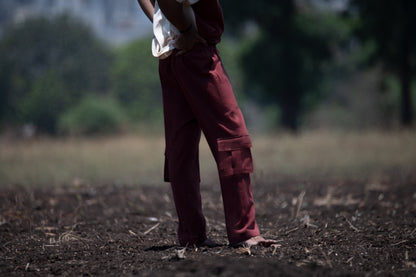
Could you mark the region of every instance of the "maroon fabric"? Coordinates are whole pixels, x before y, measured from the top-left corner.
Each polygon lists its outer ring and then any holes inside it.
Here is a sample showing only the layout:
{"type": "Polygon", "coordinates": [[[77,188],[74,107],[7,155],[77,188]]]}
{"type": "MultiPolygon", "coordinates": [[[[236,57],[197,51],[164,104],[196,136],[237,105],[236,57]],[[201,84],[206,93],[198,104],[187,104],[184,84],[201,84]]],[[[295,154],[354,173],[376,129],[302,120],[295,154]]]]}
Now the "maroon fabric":
{"type": "Polygon", "coordinates": [[[260,234],[258,227],[255,220],[255,209],[252,195],[250,178],[249,174],[238,174],[236,175],[221,178],[221,188],[223,199],[227,233],[230,244],[236,244],[243,241],[260,234]]]}
{"type": "Polygon", "coordinates": [[[215,47],[209,46],[197,45],[189,52],[180,56],[175,56],[175,52],[166,59],[160,60],[159,65],[159,70],[162,87],[165,124],[166,147],[165,180],[171,182],[172,190],[179,221],[178,237],[181,245],[198,243],[206,239],[205,220],[202,212],[199,188],[200,179],[198,146],[202,129],[218,166],[222,191],[228,238],[231,243],[237,243],[259,234],[255,218],[255,214],[249,173],[253,171],[250,147],[251,143],[242,114],[238,106],[227,75],[215,47]]]}
{"type": "Polygon", "coordinates": [[[216,44],[220,42],[222,34],[224,30],[224,22],[222,9],[220,5],[218,0],[199,0],[196,4],[192,5],[194,11],[199,34],[206,39],[209,44],[216,44]]]}

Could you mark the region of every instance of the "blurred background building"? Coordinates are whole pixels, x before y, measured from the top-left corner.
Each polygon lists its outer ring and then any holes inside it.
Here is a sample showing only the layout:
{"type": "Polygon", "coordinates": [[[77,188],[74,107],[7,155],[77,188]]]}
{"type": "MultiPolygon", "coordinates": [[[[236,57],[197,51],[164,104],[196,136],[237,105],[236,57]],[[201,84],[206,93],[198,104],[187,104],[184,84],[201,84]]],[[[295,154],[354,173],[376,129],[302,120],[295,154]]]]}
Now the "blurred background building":
{"type": "Polygon", "coordinates": [[[63,13],[67,13],[81,19],[97,33],[99,37],[112,44],[118,45],[132,40],[145,35],[149,35],[151,31],[151,25],[138,6],[137,1],[125,0],[69,0],[0,0],[0,35],[7,25],[24,21],[31,17],[38,16],[52,17],[63,13]]]}

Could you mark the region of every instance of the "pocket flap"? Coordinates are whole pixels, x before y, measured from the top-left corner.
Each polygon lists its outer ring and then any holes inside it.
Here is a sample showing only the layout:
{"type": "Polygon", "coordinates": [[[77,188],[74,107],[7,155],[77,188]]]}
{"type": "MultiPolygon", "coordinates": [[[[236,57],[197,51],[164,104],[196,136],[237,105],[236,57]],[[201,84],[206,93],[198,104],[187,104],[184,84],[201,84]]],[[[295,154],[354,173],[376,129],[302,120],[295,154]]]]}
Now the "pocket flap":
{"type": "Polygon", "coordinates": [[[222,139],[218,139],[217,144],[218,142],[218,151],[231,151],[239,149],[247,148],[251,148],[252,144],[249,136],[247,135],[248,136],[236,137],[238,138],[222,139]]]}

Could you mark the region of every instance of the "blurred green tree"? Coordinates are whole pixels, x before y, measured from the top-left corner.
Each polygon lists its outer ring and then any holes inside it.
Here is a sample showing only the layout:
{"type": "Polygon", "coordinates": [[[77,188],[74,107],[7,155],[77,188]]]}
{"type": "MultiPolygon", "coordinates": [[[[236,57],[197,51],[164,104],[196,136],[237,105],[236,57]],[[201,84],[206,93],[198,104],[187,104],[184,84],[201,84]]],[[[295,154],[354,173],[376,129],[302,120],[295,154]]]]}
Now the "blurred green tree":
{"type": "Polygon", "coordinates": [[[414,75],[416,63],[416,1],[410,0],[387,0],[383,1],[373,0],[359,1],[361,0],[352,0],[349,9],[350,15],[356,19],[356,31],[358,36],[370,51],[367,61],[370,64],[381,63],[386,71],[390,72],[396,75],[401,85],[401,123],[405,126],[410,126],[413,122],[412,81],[414,75]]]}
{"type": "Polygon", "coordinates": [[[150,40],[147,38],[132,42],[117,49],[114,63],[111,70],[112,85],[111,90],[111,94],[118,99],[125,109],[131,120],[136,121],[155,123],[157,121],[162,122],[162,110],[161,91],[158,73],[158,60],[152,56],[151,51],[150,40]]]}
{"type": "Polygon", "coordinates": [[[335,46],[337,42],[345,33],[345,27],[334,13],[313,10],[307,1],[282,0],[277,1],[260,0],[256,1],[242,0],[230,0],[222,2],[225,18],[234,30],[244,30],[247,22],[254,22],[258,29],[257,34],[241,58],[245,77],[245,86],[247,93],[263,103],[277,105],[280,109],[280,122],[286,129],[297,130],[300,125],[300,119],[308,105],[312,105],[310,99],[317,99],[317,95],[322,91],[320,87],[323,78],[323,71],[332,54],[331,47],[335,46]]]}
{"type": "Polygon", "coordinates": [[[17,112],[20,114],[24,121],[29,122],[44,131],[50,133],[54,133],[56,130],[57,117],[69,106],[70,96],[66,88],[63,87],[63,83],[55,74],[55,72],[45,72],[45,74],[33,81],[29,89],[16,105],[17,112]]]}
{"type": "Polygon", "coordinates": [[[33,123],[38,129],[52,134],[56,132],[56,125],[59,115],[70,106],[76,104],[85,92],[105,92],[109,86],[109,68],[112,58],[110,50],[94,35],[90,29],[78,21],[66,15],[62,15],[52,19],[38,18],[29,19],[19,24],[13,26],[5,32],[0,42],[0,79],[1,101],[0,121],[16,124],[27,122],[33,123]]]}
{"type": "Polygon", "coordinates": [[[60,117],[59,124],[59,129],[62,134],[80,135],[107,134],[115,134],[120,132],[124,121],[124,117],[123,110],[119,103],[114,99],[107,97],[92,95],[85,95],[79,103],[79,104],[71,108],[60,117]]]}

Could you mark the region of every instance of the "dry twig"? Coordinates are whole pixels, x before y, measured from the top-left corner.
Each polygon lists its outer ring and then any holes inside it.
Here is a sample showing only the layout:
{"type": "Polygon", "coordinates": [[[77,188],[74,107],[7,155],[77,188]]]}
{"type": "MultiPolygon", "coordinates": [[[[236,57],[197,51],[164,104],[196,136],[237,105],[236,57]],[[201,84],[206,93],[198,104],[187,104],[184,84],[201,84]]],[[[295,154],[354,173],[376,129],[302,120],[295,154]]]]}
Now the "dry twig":
{"type": "Polygon", "coordinates": [[[137,237],[139,236],[134,232],[131,230],[127,231],[130,232],[128,233],[134,236],[137,237]]]}
{"type": "Polygon", "coordinates": [[[403,240],[401,241],[400,241],[396,243],[391,244],[391,246],[395,246],[399,245],[403,243],[406,243],[407,241],[408,240],[403,240]]]}
{"type": "Polygon", "coordinates": [[[357,232],[360,232],[360,230],[353,225],[346,217],[344,217],[347,222],[352,229],[357,232]]]}
{"type": "Polygon", "coordinates": [[[296,213],[295,218],[298,218],[300,213],[300,212],[303,202],[304,197],[306,192],[304,190],[299,194],[298,199],[298,204],[296,213]]]}
{"type": "Polygon", "coordinates": [[[272,254],[272,255],[276,255],[275,254],[277,250],[277,248],[280,248],[281,246],[281,244],[272,244],[271,247],[274,248],[272,254]]]}
{"type": "Polygon", "coordinates": [[[350,257],[346,262],[348,265],[351,261],[352,263],[352,261],[354,257],[350,257]]]}
{"type": "Polygon", "coordinates": [[[251,256],[251,251],[250,246],[246,246],[238,248],[237,252],[240,254],[245,254],[249,256],[251,256]]]}
{"type": "Polygon", "coordinates": [[[63,243],[61,242],[77,241],[81,241],[86,240],[74,234],[72,230],[69,231],[65,232],[60,235],[58,241],[58,242],[63,243]]]}
{"type": "Polygon", "coordinates": [[[179,259],[185,259],[185,254],[187,246],[183,247],[182,249],[178,249],[176,252],[176,258],[179,259]]]}
{"type": "Polygon", "coordinates": [[[161,223],[158,223],[156,224],[143,233],[145,235],[149,234],[150,232],[157,228],[160,224],[161,223]]]}
{"type": "Polygon", "coordinates": [[[301,220],[301,222],[303,222],[306,227],[311,228],[318,228],[318,226],[314,224],[311,223],[310,217],[309,215],[305,215],[301,220]]]}
{"type": "Polygon", "coordinates": [[[300,226],[296,227],[286,232],[285,235],[287,235],[298,230],[300,227],[298,227],[300,226]]]}
{"type": "Polygon", "coordinates": [[[322,246],[318,246],[318,247],[325,259],[327,264],[330,268],[332,268],[332,264],[328,257],[321,247],[322,246]]]}

